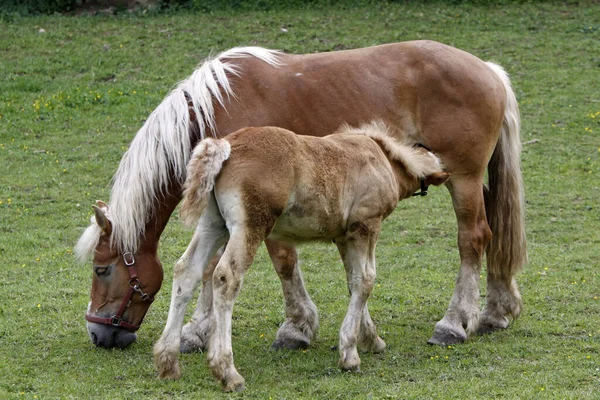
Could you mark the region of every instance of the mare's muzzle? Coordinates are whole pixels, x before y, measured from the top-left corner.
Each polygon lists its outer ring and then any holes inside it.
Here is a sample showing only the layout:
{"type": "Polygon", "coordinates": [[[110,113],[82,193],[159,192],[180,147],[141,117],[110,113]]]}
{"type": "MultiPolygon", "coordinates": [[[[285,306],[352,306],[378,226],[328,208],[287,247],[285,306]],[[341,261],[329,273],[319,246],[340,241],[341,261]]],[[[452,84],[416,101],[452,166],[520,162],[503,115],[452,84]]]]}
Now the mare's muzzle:
{"type": "Polygon", "coordinates": [[[125,348],[136,340],[137,336],[135,333],[120,327],[90,322],[88,320],[87,327],[90,339],[96,347],[111,348],[116,347],[121,348],[125,348]]]}

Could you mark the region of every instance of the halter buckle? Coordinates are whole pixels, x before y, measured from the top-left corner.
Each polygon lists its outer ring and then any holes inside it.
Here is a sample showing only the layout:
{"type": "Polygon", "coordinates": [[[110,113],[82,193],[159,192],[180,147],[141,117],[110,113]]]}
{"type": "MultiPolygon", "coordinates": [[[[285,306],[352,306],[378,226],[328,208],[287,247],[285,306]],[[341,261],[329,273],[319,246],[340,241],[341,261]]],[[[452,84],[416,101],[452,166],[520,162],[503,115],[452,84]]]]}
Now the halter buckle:
{"type": "Polygon", "coordinates": [[[126,266],[131,266],[135,264],[135,260],[133,255],[131,252],[127,252],[123,254],[123,259],[126,266]]]}
{"type": "Polygon", "coordinates": [[[120,326],[122,319],[121,317],[113,316],[112,317],[110,322],[112,326],[116,326],[116,327],[120,326]]]}

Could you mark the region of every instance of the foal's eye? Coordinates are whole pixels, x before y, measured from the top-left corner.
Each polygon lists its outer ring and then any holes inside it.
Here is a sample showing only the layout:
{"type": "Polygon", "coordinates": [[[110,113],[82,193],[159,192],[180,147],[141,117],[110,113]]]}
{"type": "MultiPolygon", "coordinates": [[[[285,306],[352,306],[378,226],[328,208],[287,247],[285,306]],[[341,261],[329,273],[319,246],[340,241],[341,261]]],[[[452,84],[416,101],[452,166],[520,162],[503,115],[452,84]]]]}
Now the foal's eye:
{"type": "Polygon", "coordinates": [[[93,266],[94,272],[97,276],[106,276],[110,274],[110,272],[112,265],[108,265],[110,266],[93,266]]]}

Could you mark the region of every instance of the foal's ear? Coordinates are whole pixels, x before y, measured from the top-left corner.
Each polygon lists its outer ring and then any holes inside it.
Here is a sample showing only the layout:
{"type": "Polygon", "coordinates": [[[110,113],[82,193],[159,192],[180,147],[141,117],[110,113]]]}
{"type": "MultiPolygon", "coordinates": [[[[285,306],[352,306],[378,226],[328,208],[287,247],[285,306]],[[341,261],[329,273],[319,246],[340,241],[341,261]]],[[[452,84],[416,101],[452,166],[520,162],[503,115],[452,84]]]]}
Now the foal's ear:
{"type": "Polygon", "coordinates": [[[435,186],[443,184],[449,178],[450,174],[450,173],[443,171],[438,171],[440,172],[435,172],[425,177],[425,181],[426,185],[433,185],[435,186]]]}
{"type": "Polygon", "coordinates": [[[100,228],[103,234],[107,236],[110,236],[112,232],[112,225],[106,214],[107,209],[101,208],[95,205],[91,205],[94,211],[96,222],[100,228]]]}

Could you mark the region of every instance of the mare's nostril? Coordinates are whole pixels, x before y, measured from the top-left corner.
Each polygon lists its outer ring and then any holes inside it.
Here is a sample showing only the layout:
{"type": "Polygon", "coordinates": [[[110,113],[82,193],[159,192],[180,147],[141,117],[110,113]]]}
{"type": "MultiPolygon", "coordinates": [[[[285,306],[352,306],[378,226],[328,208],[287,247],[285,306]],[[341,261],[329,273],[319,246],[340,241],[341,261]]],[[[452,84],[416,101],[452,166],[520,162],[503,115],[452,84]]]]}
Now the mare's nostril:
{"type": "Polygon", "coordinates": [[[92,332],[90,335],[91,335],[91,339],[93,343],[93,344],[97,346],[98,344],[98,339],[96,334],[92,332]]]}

